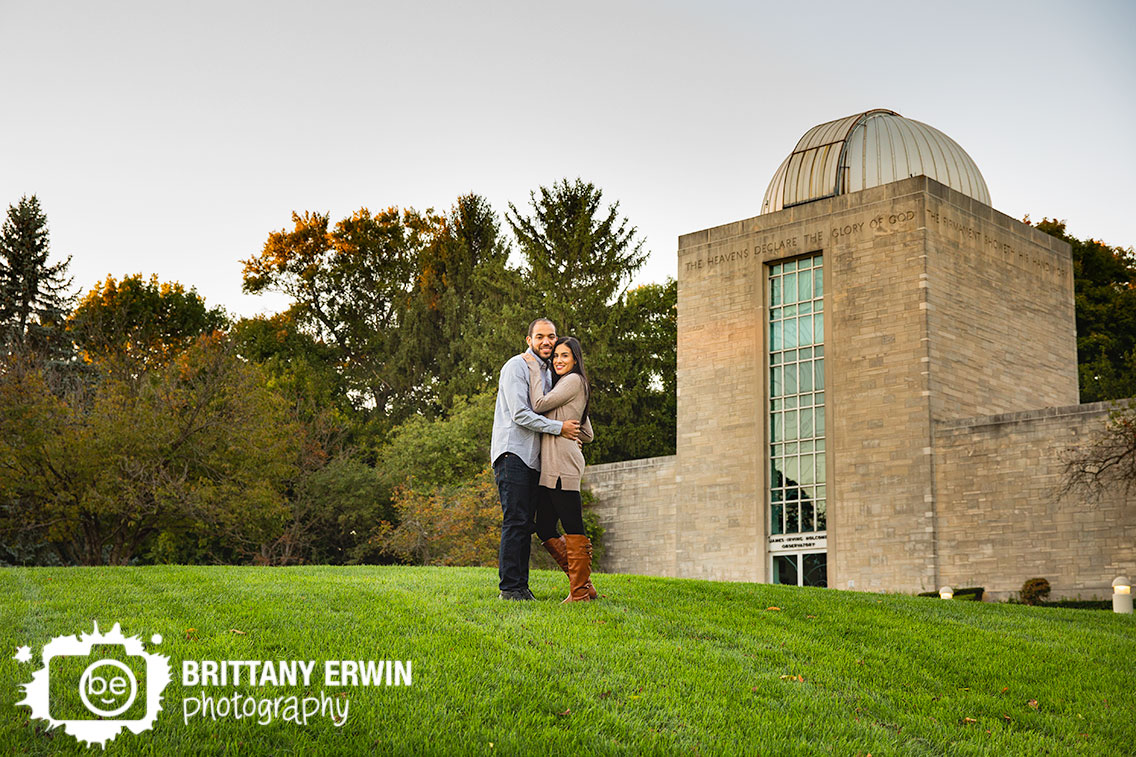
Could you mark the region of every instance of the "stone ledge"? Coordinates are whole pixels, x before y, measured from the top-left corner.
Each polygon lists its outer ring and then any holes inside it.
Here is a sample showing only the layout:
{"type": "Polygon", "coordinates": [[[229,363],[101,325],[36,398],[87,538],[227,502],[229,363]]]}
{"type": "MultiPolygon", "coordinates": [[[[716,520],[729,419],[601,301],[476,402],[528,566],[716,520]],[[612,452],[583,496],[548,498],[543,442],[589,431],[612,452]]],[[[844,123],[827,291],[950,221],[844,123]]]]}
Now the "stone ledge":
{"type": "Polygon", "coordinates": [[[935,431],[942,431],[1031,421],[1052,418],[1104,414],[1120,408],[1136,399],[1105,401],[1059,407],[1050,407],[1018,412],[947,420],[934,421],[935,431]]]}
{"type": "Polygon", "coordinates": [[[660,467],[677,461],[677,455],[636,459],[589,466],[585,469],[584,477],[585,481],[591,476],[633,469],[660,467]]]}

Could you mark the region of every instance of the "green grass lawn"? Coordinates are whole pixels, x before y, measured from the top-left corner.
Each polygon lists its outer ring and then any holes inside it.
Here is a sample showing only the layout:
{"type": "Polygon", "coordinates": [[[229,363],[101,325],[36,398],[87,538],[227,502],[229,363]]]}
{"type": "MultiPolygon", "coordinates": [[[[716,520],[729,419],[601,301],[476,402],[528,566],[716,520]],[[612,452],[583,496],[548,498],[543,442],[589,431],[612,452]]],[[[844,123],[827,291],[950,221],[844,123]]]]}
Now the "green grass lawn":
{"type": "MultiPolygon", "coordinates": [[[[52,636],[110,629],[118,621],[127,635],[164,636],[156,650],[171,657],[173,676],[154,730],[138,734],[125,731],[107,745],[107,754],[345,754],[366,753],[561,754],[577,753],[816,754],[1110,754],[1136,754],[1136,623],[1133,616],[813,589],[597,574],[603,601],[563,606],[564,576],[536,570],[531,584],[538,602],[498,602],[494,569],[374,567],[328,568],[151,567],[0,570],[2,754],[95,753],[70,736],[30,717],[18,684],[30,681],[42,647],[52,636]],[[182,660],[279,660],[413,660],[412,686],[326,689],[349,699],[349,717],[340,728],[324,717],[302,725],[231,719],[183,721],[183,699],[201,692],[181,685],[182,660]],[[18,646],[31,645],[33,662],[12,660],[18,646]]],[[[218,697],[237,691],[254,696],[319,695],[323,678],[309,687],[214,689],[218,697]]]]}

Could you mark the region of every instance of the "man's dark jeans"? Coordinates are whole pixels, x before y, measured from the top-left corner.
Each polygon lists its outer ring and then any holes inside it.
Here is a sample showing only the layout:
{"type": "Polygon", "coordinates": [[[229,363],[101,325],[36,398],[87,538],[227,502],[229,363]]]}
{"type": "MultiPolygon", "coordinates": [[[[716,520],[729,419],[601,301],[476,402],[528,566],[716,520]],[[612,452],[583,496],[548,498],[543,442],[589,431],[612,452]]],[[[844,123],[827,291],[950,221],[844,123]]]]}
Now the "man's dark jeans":
{"type": "Polygon", "coordinates": [[[528,590],[529,559],[536,490],[540,473],[530,468],[515,454],[503,453],[493,464],[495,479],[498,487],[503,514],[503,520],[499,556],[499,590],[504,591],[519,591],[528,590]]]}

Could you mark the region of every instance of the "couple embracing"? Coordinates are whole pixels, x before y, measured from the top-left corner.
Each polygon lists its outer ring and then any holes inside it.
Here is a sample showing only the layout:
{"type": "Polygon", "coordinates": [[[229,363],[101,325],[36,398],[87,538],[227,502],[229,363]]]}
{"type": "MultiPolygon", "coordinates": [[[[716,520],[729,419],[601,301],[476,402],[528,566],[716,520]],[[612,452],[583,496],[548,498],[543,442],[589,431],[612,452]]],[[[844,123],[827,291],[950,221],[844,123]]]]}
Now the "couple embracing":
{"type": "Polygon", "coordinates": [[[533,600],[528,584],[530,536],[535,530],[544,547],[569,577],[569,594],[564,602],[593,600],[598,596],[590,581],[592,547],[583,527],[580,482],[585,463],[580,445],[593,439],[588,413],[590,389],[579,342],[573,337],[557,337],[555,324],[541,317],[530,324],[526,339],[529,349],[507,361],[501,370],[495,409],[491,454],[503,515],[499,558],[500,600],[533,600]],[[559,535],[557,520],[566,533],[559,535]]]}

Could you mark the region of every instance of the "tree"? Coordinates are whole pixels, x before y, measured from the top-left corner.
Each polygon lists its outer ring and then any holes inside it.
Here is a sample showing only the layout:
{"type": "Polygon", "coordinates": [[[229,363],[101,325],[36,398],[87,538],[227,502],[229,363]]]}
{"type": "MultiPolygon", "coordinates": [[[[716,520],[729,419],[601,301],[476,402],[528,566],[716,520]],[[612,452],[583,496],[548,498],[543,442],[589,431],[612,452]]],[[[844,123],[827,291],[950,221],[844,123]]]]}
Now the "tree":
{"type": "Polygon", "coordinates": [[[214,559],[250,558],[282,531],[288,515],[282,488],[292,473],[297,433],[284,413],[282,399],[265,388],[256,368],[237,359],[222,334],[203,336],[169,363],[134,376],[108,375],[64,394],[49,385],[50,375],[31,363],[9,358],[0,372],[0,402],[7,410],[0,418],[0,499],[4,499],[0,532],[7,537],[30,534],[55,549],[64,564],[129,564],[159,535],[208,535],[220,552],[214,559]]]}
{"type": "Polygon", "coordinates": [[[490,446],[496,390],[489,390],[470,398],[458,397],[446,416],[432,419],[416,416],[396,427],[376,453],[376,467],[389,492],[405,484],[433,487],[447,486],[473,477],[489,462],[490,446]]]}
{"type": "Polygon", "coordinates": [[[187,290],[178,282],[159,283],[156,274],[145,280],[141,274],[123,277],[119,282],[109,275],[104,283],[90,290],[67,320],[67,327],[86,362],[120,366],[135,372],[163,365],[193,344],[197,337],[224,329],[229,321],[222,308],[208,308],[194,288],[187,290]]]}
{"type": "Polygon", "coordinates": [[[0,232],[0,326],[7,351],[33,350],[48,358],[60,358],[69,352],[61,327],[73,297],[67,293],[72,283],[67,273],[71,258],[49,265],[50,249],[47,221],[36,196],[23,196],[15,206],[10,205],[0,232]]]}
{"type": "Polygon", "coordinates": [[[1126,498],[1136,487],[1136,399],[1119,403],[1112,411],[1103,428],[1088,437],[1080,446],[1066,450],[1063,456],[1065,467],[1062,494],[1067,494],[1076,490],[1086,493],[1095,499],[1112,490],[1122,490],[1126,498]]]}
{"type": "Polygon", "coordinates": [[[376,471],[383,483],[393,511],[371,533],[373,547],[404,562],[432,565],[495,565],[500,535],[501,515],[499,500],[488,458],[495,392],[486,392],[469,399],[458,396],[447,416],[434,419],[413,417],[396,428],[377,453],[376,471]]]}
{"type": "Polygon", "coordinates": [[[634,227],[618,214],[619,202],[603,209],[602,190],[578,178],[572,182],[565,179],[530,193],[531,216],[523,215],[511,202],[506,217],[513,231],[527,266],[524,273],[531,311],[552,318],[561,334],[571,334],[595,344],[602,335],[598,327],[606,321],[607,310],[623,291],[633,275],[645,263],[647,255],[634,227]]]}
{"type": "Polygon", "coordinates": [[[270,387],[285,399],[298,435],[298,456],[293,477],[287,482],[286,493],[291,518],[277,540],[265,545],[258,559],[267,564],[366,562],[381,559],[369,540],[375,523],[393,517],[390,502],[390,487],[385,487],[377,471],[365,462],[367,449],[359,450],[361,433],[345,395],[343,378],[335,370],[332,350],[298,329],[290,311],[273,316],[243,319],[234,325],[232,333],[239,355],[259,365],[270,387]]]}
{"type": "Polygon", "coordinates": [[[376,523],[393,520],[394,514],[389,495],[375,469],[345,454],[337,457],[318,467],[302,467],[287,490],[291,515],[285,529],[275,541],[265,544],[258,558],[261,563],[277,565],[304,563],[341,564],[384,561],[382,554],[370,540],[376,523]]]}
{"type": "Polygon", "coordinates": [[[589,411],[597,430],[597,441],[588,453],[590,462],[603,462],[674,453],[674,426],[675,284],[652,285],[629,292],[625,290],[633,275],[645,263],[644,243],[626,218],[619,217],[617,201],[605,209],[601,191],[589,182],[564,180],[530,193],[531,216],[524,216],[511,204],[507,218],[527,263],[524,272],[527,311],[551,318],[561,335],[574,335],[581,341],[593,386],[593,398],[589,411]]]}
{"type": "Polygon", "coordinates": [[[329,230],[328,214],[293,214],[293,229],[271,233],[260,255],[244,260],[244,292],[255,293],[271,290],[284,292],[294,300],[290,315],[316,339],[334,350],[335,362],[358,412],[376,412],[379,418],[389,423],[411,414],[422,388],[423,346],[403,338],[401,330],[409,305],[422,249],[439,233],[440,219],[430,212],[402,211],[394,207],[373,215],[364,207],[329,230]]]}
{"type": "Polygon", "coordinates": [[[476,394],[495,384],[503,356],[518,350],[519,339],[514,323],[527,322],[524,304],[517,295],[523,288],[520,272],[508,266],[509,244],[501,234],[498,218],[486,199],[475,194],[460,196],[445,218],[444,230],[423,253],[415,294],[414,320],[421,328],[414,332],[414,339],[428,345],[432,361],[430,376],[435,388],[433,413],[441,413],[450,408],[457,397],[476,394]]]}
{"type": "Polygon", "coordinates": [[[592,383],[592,399],[589,411],[597,432],[596,441],[587,447],[588,460],[592,464],[675,454],[677,395],[676,388],[677,282],[669,278],[666,283],[641,285],[626,292],[612,309],[607,328],[613,336],[614,349],[585,356],[592,383]]]}
{"type": "Polygon", "coordinates": [[[1112,247],[1093,239],[1081,240],[1067,234],[1065,222],[1046,218],[1037,224],[1038,229],[1069,243],[1072,248],[1074,275],[1077,339],[1081,402],[1090,402],[1136,396],[1136,251],[1112,247]]]}

